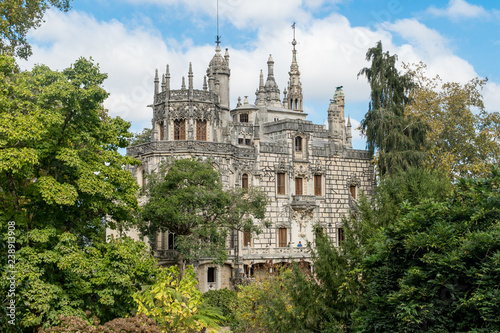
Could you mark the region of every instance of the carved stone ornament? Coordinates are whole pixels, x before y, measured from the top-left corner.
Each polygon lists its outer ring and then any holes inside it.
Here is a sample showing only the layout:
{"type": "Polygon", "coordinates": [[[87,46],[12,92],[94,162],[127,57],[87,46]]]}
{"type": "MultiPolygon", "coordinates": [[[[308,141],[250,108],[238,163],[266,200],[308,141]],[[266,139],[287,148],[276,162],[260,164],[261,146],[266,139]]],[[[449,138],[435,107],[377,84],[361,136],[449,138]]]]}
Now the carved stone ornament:
{"type": "Polygon", "coordinates": [[[313,220],[314,211],[315,207],[304,207],[306,208],[297,209],[293,209],[292,214],[293,214],[291,219],[299,225],[299,237],[306,237],[305,232],[307,224],[311,224],[313,220]]]}

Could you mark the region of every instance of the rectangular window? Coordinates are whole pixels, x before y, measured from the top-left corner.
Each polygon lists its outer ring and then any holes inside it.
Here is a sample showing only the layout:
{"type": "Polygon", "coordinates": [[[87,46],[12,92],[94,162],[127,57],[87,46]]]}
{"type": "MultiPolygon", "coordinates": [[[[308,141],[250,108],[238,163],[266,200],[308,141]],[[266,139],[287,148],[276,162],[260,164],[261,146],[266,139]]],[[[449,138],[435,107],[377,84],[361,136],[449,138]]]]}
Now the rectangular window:
{"type": "Polygon", "coordinates": [[[249,119],[248,114],[240,114],[240,122],[249,122],[249,119]]]}
{"type": "Polygon", "coordinates": [[[249,139],[245,139],[245,145],[251,145],[251,140],[249,139]]]}
{"type": "Polygon", "coordinates": [[[317,196],[322,196],[322,176],[320,175],[314,175],[314,195],[317,196]]]}
{"type": "Polygon", "coordinates": [[[196,140],[203,141],[207,141],[207,121],[205,120],[197,120],[196,125],[196,140]]]}
{"type": "Polygon", "coordinates": [[[277,194],[280,195],[284,195],[285,193],[285,173],[277,173],[277,194]]]}
{"type": "Polygon", "coordinates": [[[170,232],[168,234],[168,249],[170,250],[174,250],[176,248],[175,245],[175,234],[170,232]]]}
{"type": "Polygon", "coordinates": [[[279,247],[287,247],[287,228],[279,228],[278,231],[278,237],[279,247]]]}
{"type": "Polygon", "coordinates": [[[209,267],[207,271],[207,282],[210,283],[214,283],[215,281],[215,268],[213,267],[209,267]]]}
{"type": "Polygon", "coordinates": [[[356,187],[355,185],[351,185],[350,188],[350,193],[353,199],[356,199],[356,187]]]}
{"type": "Polygon", "coordinates": [[[238,143],[239,145],[243,145],[244,141],[244,139],[242,138],[238,138],[238,143]]]}
{"type": "Polygon", "coordinates": [[[337,230],[338,242],[338,246],[340,246],[344,240],[344,237],[343,228],[338,228],[337,230]]]}
{"type": "Polygon", "coordinates": [[[159,124],[159,140],[164,140],[164,124],[165,123],[161,122],[159,124]]]}
{"type": "Polygon", "coordinates": [[[174,123],[174,140],[186,140],[186,133],[185,120],[175,120],[174,123]]]}
{"type": "Polygon", "coordinates": [[[298,136],[296,137],[295,138],[295,151],[300,152],[302,151],[302,137],[298,136]]]}
{"type": "Polygon", "coordinates": [[[251,233],[249,232],[244,232],[243,235],[243,246],[250,246],[251,244],[251,233]]]}
{"type": "Polygon", "coordinates": [[[295,194],[298,195],[303,195],[303,178],[295,178],[295,194]]]}

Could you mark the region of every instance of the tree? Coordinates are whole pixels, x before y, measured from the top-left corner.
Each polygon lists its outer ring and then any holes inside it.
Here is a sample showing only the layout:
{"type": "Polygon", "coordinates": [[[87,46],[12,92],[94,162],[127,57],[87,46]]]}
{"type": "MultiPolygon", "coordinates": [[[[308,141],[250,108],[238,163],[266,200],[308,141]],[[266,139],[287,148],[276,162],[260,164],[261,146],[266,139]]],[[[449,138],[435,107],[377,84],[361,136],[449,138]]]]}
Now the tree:
{"type": "Polygon", "coordinates": [[[279,268],[272,264],[268,263],[264,272],[260,272],[256,275],[256,279],[249,285],[241,286],[237,294],[237,299],[233,306],[232,311],[233,320],[231,322],[231,330],[236,333],[287,332],[302,332],[299,328],[290,325],[288,313],[293,311],[287,284],[291,274],[290,268],[279,268]],[[273,273],[268,272],[272,267],[273,273]]]}
{"type": "Polygon", "coordinates": [[[68,11],[70,8],[70,0],[3,0],[0,4],[0,53],[7,52],[18,56],[26,60],[32,54],[31,47],[25,38],[30,29],[39,27],[43,21],[43,16],[46,10],[51,7],[55,7],[63,11],[68,11]]]}
{"type": "Polygon", "coordinates": [[[357,313],[367,301],[367,279],[362,266],[363,260],[374,253],[377,249],[374,244],[378,241],[381,230],[393,224],[403,213],[402,204],[417,204],[423,200],[446,200],[451,192],[451,185],[448,179],[438,172],[412,167],[404,171],[400,170],[393,174],[382,176],[373,197],[369,198],[362,195],[355,210],[343,220],[343,231],[344,239],[338,248],[323,232],[321,228],[317,228],[314,246],[311,250],[314,269],[314,274],[296,268],[285,284],[290,298],[292,310],[287,313],[280,331],[319,332],[352,332],[357,322],[357,313]]]}
{"type": "Polygon", "coordinates": [[[185,260],[193,260],[201,257],[206,258],[213,258],[215,262],[222,263],[227,257],[225,241],[229,231],[236,230],[243,230],[247,232],[260,232],[258,227],[253,220],[263,220],[265,216],[267,198],[263,192],[256,188],[224,190],[218,172],[214,170],[211,163],[192,159],[173,159],[158,172],[153,174],[148,180],[148,188],[149,201],[143,206],[141,231],[151,239],[155,239],[158,230],[164,232],[169,231],[175,233],[175,242],[179,255],[178,261],[182,277],[182,271],[185,260]]]}
{"type": "Polygon", "coordinates": [[[218,323],[222,322],[225,318],[211,308],[207,307],[202,298],[202,293],[196,286],[197,284],[196,275],[192,266],[188,266],[183,276],[180,276],[179,268],[174,265],[166,269],[162,269],[158,275],[155,283],[144,290],[135,294],[134,298],[138,305],[138,313],[143,314],[155,320],[159,328],[165,333],[192,333],[199,332],[207,328],[212,332],[216,332],[220,328],[218,323]]]}
{"type": "MultiPolygon", "coordinates": [[[[77,245],[77,236],[70,233],[60,233],[54,227],[17,233],[17,242],[20,247],[16,252],[15,274],[16,288],[15,294],[16,302],[16,325],[26,331],[39,327],[47,328],[60,323],[59,316],[76,316],[83,319],[87,318],[87,311],[102,322],[135,314],[137,307],[133,299],[133,294],[141,290],[144,284],[152,283],[157,271],[156,260],[151,256],[144,243],[126,238],[101,242],[82,248],[77,245]]],[[[0,289],[3,295],[7,295],[9,273],[11,269],[1,271],[0,289]]],[[[6,304],[2,304],[2,311],[6,314],[6,304]]],[[[2,243],[8,240],[2,237],[2,243]]]]}
{"type": "Polygon", "coordinates": [[[357,76],[365,75],[371,87],[371,98],[369,109],[361,123],[362,132],[367,138],[367,148],[372,154],[377,150],[377,164],[381,175],[395,172],[398,168],[406,169],[411,166],[420,166],[424,158],[424,153],[420,150],[425,141],[426,125],[417,117],[404,114],[405,107],[410,101],[409,94],[414,87],[414,85],[409,74],[400,75],[396,67],[397,56],[383,51],[380,40],[375,47],[369,49],[366,55],[366,60],[371,62],[371,68],[364,67],[357,76]]]}
{"type": "Polygon", "coordinates": [[[150,142],[151,140],[151,138],[152,130],[148,128],[144,128],[142,132],[138,133],[134,133],[133,137],[130,140],[130,145],[138,145],[144,143],[150,142]]]}
{"type": "Polygon", "coordinates": [[[123,166],[138,164],[135,159],[121,155],[117,150],[127,146],[127,140],[131,135],[128,131],[130,124],[119,118],[111,118],[101,104],[108,95],[101,85],[106,77],[91,60],[79,59],[75,64],[61,72],[52,71],[44,65],[35,66],[32,71],[20,72],[12,56],[0,55],[0,219],[3,231],[8,221],[15,221],[17,229],[26,231],[54,226],[59,232],[68,231],[79,237],[81,246],[96,239],[103,239],[107,218],[117,222],[133,221],[133,213],[138,207],[136,196],[138,186],[134,178],[123,166]]]}
{"type": "Polygon", "coordinates": [[[426,164],[431,168],[438,168],[444,170],[450,177],[455,179],[463,177],[480,177],[488,175],[491,165],[500,162],[500,114],[496,112],[492,113],[485,111],[480,91],[488,79],[475,78],[464,84],[453,82],[443,82],[439,76],[428,78],[425,73],[426,67],[423,63],[411,66],[406,66],[407,72],[416,81],[416,87],[411,94],[412,102],[406,106],[406,113],[422,119],[430,129],[427,133],[427,155],[426,164]]]}
{"type": "Polygon", "coordinates": [[[416,204],[404,203],[405,213],[393,224],[386,227],[373,245],[374,252],[363,260],[362,277],[367,281],[366,304],[358,311],[359,329],[364,332],[420,332],[424,331],[443,332],[454,331],[492,332],[500,330],[500,292],[498,288],[500,281],[499,267],[500,253],[500,195],[498,191],[500,176],[498,169],[494,169],[490,177],[483,179],[460,179],[450,200],[426,200],[416,204]]]}

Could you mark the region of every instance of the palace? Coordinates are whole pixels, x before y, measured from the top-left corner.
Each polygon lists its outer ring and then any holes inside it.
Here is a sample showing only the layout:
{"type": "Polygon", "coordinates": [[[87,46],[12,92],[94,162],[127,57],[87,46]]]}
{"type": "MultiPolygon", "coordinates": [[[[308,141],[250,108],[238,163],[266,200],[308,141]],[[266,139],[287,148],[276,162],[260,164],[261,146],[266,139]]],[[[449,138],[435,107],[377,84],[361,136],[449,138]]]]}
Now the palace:
{"type": "MultiPolygon", "coordinates": [[[[201,258],[196,264],[200,289],[206,291],[211,289],[230,288],[242,278],[252,274],[254,268],[270,260],[275,264],[298,260],[311,261],[305,247],[296,246],[314,241],[313,227],[320,225],[337,245],[343,240],[342,217],[355,207],[355,203],[361,191],[370,195],[374,187],[374,168],[368,151],[352,149],[351,118],[344,119],[344,93],[341,87],[337,87],[330,102],[325,104],[325,112],[328,116],[328,126],[314,124],[306,119],[307,114],[303,113],[303,95],[294,37],[288,84],[281,95],[274,74],[274,62],[271,55],[267,62],[267,79],[261,70],[254,104],[239,98],[235,108],[230,108],[230,56],[227,48],[223,56],[218,42],[213,58],[209,62],[202,89],[193,88],[193,71],[190,63],[187,84],[183,76],[181,89],[171,89],[169,65],[159,79],[158,70],[155,77],[151,142],[128,147],[127,153],[143,163],[130,169],[142,186],[146,174],[158,168],[160,163],[170,158],[188,157],[209,158],[220,172],[225,188],[259,186],[266,192],[270,200],[266,218],[273,224],[258,235],[249,235],[235,231],[227,242],[228,260],[223,266],[213,264],[210,258],[201,258]]],[[[159,234],[153,247],[161,265],[175,264],[174,233],[159,234]]]]}

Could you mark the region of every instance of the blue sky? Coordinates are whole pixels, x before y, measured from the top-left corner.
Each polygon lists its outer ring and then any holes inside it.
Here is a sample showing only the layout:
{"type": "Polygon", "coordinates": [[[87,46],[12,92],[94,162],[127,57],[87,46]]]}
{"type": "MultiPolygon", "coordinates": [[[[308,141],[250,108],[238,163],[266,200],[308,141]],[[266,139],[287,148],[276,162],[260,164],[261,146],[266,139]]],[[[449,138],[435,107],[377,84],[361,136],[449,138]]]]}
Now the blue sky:
{"type": "MultiPolygon", "coordinates": [[[[460,0],[438,1],[394,0],[381,1],[365,0],[219,0],[219,30],[222,40],[221,47],[229,49],[231,72],[231,105],[235,107],[238,96],[249,96],[250,102],[254,102],[260,68],[267,72],[267,58],[271,53],[275,62],[275,76],[281,92],[287,83],[291,56],[292,23],[296,21],[297,54],[304,93],[304,107],[309,119],[316,123],[325,123],[328,104],[336,86],[343,85],[346,98],[346,115],[350,115],[355,127],[367,111],[370,91],[365,79],[356,77],[359,70],[369,64],[364,60],[367,49],[381,39],[385,50],[398,55],[400,62],[413,63],[422,61],[428,65],[429,75],[439,74],[446,81],[466,82],[476,76],[490,78],[483,92],[487,111],[500,111],[500,70],[497,62],[500,57],[500,5],[495,1],[460,0]]],[[[106,103],[111,115],[119,116],[132,123],[132,130],[138,131],[151,125],[152,110],[146,106],[152,102],[154,69],[159,68],[161,74],[169,63],[172,76],[172,89],[180,87],[181,77],[187,75],[189,62],[193,63],[196,87],[201,88],[207,66],[214,53],[216,30],[216,0],[128,0],[124,1],[86,0],[73,0],[71,12],[48,11],[43,26],[28,35],[35,54],[27,62],[21,61],[21,66],[28,69],[35,63],[44,63],[55,69],[64,69],[81,56],[92,57],[109,76],[104,86],[111,94],[106,103]]],[[[365,144],[357,131],[353,141],[355,148],[364,148],[365,144]]]]}

